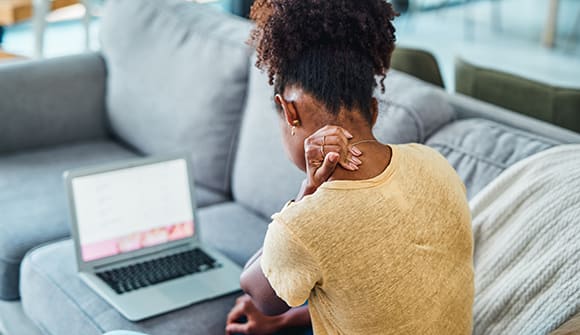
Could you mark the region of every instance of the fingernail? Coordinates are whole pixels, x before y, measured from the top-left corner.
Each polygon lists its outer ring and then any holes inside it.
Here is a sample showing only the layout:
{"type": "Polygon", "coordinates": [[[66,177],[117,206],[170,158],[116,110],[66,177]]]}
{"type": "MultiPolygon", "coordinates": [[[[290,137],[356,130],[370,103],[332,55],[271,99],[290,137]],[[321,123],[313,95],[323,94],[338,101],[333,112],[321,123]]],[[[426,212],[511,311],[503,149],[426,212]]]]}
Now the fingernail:
{"type": "Polygon", "coordinates": [[[338,159],[338,155],[335,155],[333,154],[329,156],[329,160],[333,163],[335,163],[338,159]]]}
{"type": "Polygon", "coordinates": [[[351,163],[350,165],[353,170],[359,170],[359,167],[354,164],[351,163]]]}
{"type": "Polygon", "coordinates": [[[362,164],[362,161],[356,157],[352,157],[351,160],[354,163],[358,165],[362,164]]]}
{"type": "Polygon", "coordinates": [[[344,130],[345,134],[347,137],[348,138],[350,139],[354,137],[351,133],[346,130],[344,130]]]}
{"type": "Polygon", "coordinates": [[[353,146],[351,149],[352,152],[357,155],[361,155],[362,153],[357,147],[353,146]]]}

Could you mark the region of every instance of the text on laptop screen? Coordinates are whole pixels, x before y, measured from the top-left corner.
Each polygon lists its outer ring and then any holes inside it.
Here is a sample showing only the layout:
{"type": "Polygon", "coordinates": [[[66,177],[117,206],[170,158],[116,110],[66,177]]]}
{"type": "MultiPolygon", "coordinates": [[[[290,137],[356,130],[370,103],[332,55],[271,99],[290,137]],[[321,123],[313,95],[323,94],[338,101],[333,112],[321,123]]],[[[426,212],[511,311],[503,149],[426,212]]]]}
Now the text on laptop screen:
{"type": "Polygon", "coordinates": [[[194,234],[193,213],[186,160],[182,159],[174,160],[73,178],[72,183],[77,223],[83,261],[91,261],[190,237],[194,234]]]}

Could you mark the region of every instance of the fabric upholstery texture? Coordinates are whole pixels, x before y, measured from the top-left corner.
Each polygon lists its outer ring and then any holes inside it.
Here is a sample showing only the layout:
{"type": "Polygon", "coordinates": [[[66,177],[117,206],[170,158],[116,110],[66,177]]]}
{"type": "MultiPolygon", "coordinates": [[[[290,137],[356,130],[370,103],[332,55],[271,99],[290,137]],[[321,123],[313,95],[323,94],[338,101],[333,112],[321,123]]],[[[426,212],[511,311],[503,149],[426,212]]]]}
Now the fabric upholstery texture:
{"type": "Polygon", "coordinates": [[[465,95],[458,94],[446,95],[447,100],[452,105],[457,120],[475,118],[480,118],[493,121],[505,125],[530,133],[555,140],[561,143],[580,143],[580,133],[575,132],[552,124],[517,113],[508,110],[473,98],[465,95]]]}
{"type": "Polygon", "coordinates": [[[108,114],[114,133],[131,146],[146,154],[176,152],[192,152],[195,180],[209,188],[225,194],[229,193],[230,175],[247,84],[250,49],[245,43],[251,26],[248,21],[231,17],[224,13],[189,2],[176,0],[172,1],[142,0],[137,2],[129,0],[106,1],[101,30],[102,48],[108,71],[108,85],[107,98],[108,114]]]}
{"type": "Polygon", "coordinates": [[[65,189],[62,177],[64,171],[73,168],[135,157],[134,153],[112,142],[106,141],[94,141],[48,149],[0,156],[0,299],[18,299],[18,268],[25,253],[32,248],[45,242],[61,238],[69,234],[68,214],[65,189]]]}
{"type": "Polygon", "coordinates": [[[25,312],[46,335],[72,334],[99,335],[105,332],[120,329],[139,331],[151,335],[180,334],[203,335],[224,334],[226,316],[240,292],[195,305],[153,318],[138,322],[131,322],[127,320],[85,284],[76,274],[76,267],[73,244],[70,239],[33,250],[26,258],[22,266],[22,301],[25,312]],[[58,313],[53,312],[58,305],[58,313]]]}
{"type": "Polygon", "coordinates": [[[249,259],[261,246],[270,220],[265,219],[245,208],[237,203],[229,202],[200,209],[198,212],[198,224],[200,237],[203,242],[221,252],[241,266],[243,266],[249,259]]]}
{"type": "Polygon", "coordinates": [[[448,160],[456,170],[463,180],[467,189],[468,197],[471,198],[509,166],[520,160],[558,144],[558,142],[529,133],[521,131],[495,122],[482,119],[467,119],[454,122],[446,126],[427,140],[426,144],[440,151],[448,160]]]}
{"type": "Polygon", "coordinates": [[[556,87],[506,73],[476,66],[459,59],[456,62],[456,92],[471,96],[479,100],[485,101],[565,128],[580,132],[580,89],[556,87]]]}
{"type": "Polygon", "coordinates": [[[305,177],[304,173],[294,166],[286,155],[281,138],[281,126],[280,117],[273,102],[273,89],[268,84],[267,76],[259,70],[252,67],[250,71],[250,81],[244,114],[244,118],[240,134],[233,175],[233,194],[236,201],[256,212],[265,219],[269,219],[271,215],[280,210],[287,201],[295,197],[299,190],[302,181],[305,177]]]}
{"type": "MultiPolygon", "coordinates": [[[[171,313],[135,323],[126,320],[80,280],[76,273],[76,266],[73,245],[71,239],[39,247],[28,254],[22,266],[22,278],[21,285],[23,305],[26,313],[47,334],[77,334],[90,335],[118,329],[141,331],[150,335],[179,334],[215,335],[224,333],[226,315],[234,304],[234,300],[240,293],[232,294],[225,297],[194,305],[171,313]],[[59,306],[59,313],[53,313],[52,306],[59,306]]],[[[235,203],[227,203],[200,209],[198,213],[199,230],[202,241],[224,253],[241,266],[260,248],[268,223],[235,203]]]]}
{"type": "Polygon", "coordinates": [[[102,57],[96,52],[41,61],[26,61],[3,64],[0,70],[0,154],[41,147],[47,147],[82,140],[102,139],[107,137],[107,129],[105,117],[105,67],[102,57]]]}
{"type": "Polygon", "coordinates": [[[392,69],[388,74],[385,83],[385,93],[381,92],[380,86],[376,89],[375,96],[379,103],[379,116],[373,131],[376,136],[381,142],[394,144],[413,143],[424,143],[427,138],[440,128],[454,119],[454,111],[447,101],[445,91],[437,87],[416,79],[409,75],[392,69]]]}

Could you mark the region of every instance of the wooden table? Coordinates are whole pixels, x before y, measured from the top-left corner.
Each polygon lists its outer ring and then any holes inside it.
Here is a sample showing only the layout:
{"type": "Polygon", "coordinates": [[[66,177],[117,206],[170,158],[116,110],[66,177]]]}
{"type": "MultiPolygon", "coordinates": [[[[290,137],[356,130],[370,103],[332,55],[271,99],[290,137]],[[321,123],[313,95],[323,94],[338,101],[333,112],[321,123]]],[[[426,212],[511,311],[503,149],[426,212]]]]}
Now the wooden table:
{"type": "Polygon", "coordinates": [[[553,49],[557,31],[558,19],[559,0],[549,0],[549,6],[548,15],[546,23],[544,30],[543,40],[542,42],[545,46],[553,49]]]}

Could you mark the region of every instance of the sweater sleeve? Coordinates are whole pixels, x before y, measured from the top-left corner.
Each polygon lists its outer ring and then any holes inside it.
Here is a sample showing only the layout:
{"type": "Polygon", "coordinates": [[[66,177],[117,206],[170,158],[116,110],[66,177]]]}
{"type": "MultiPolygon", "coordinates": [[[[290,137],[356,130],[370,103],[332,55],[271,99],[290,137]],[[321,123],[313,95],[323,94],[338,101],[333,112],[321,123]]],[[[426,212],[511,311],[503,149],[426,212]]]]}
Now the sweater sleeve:
{"type": "Polygon", "coordinates": [[[321,272],[317,263],[305,246],[281,223],[274,220],[269,226],[265,239],[261,261],[262,270],[276,294],[290,306],[295,307],[302,305],[309,297],[311,292],[315,286],[321,279],[321,272]]]}

